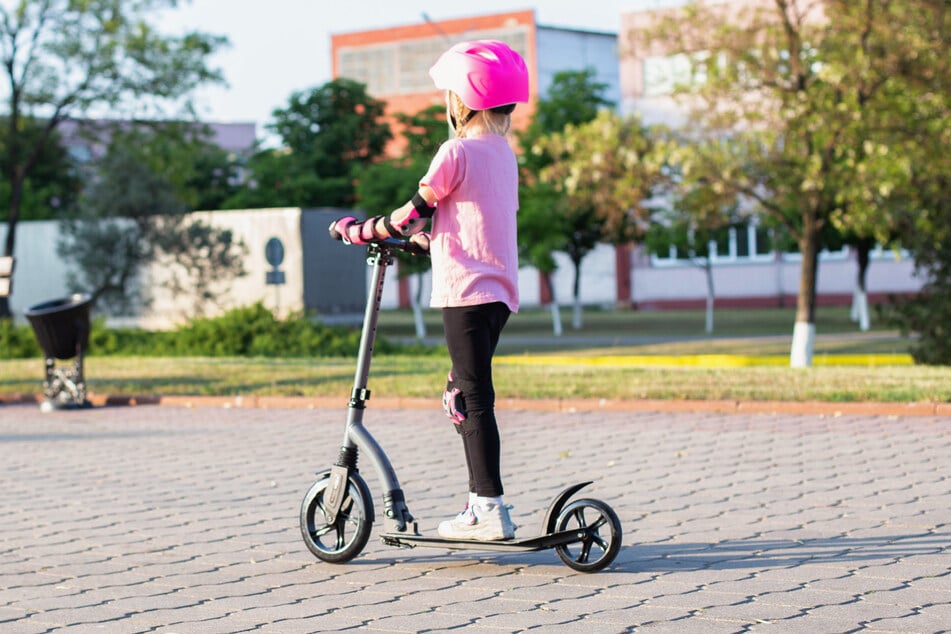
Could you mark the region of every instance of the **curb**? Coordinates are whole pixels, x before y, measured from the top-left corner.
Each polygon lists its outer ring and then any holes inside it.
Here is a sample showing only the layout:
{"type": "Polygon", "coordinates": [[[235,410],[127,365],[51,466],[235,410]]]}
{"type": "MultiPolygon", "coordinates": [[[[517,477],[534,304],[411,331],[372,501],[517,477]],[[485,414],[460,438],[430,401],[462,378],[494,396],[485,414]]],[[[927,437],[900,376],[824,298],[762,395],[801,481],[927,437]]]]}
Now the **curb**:
{"type": "MultiPolygon", "coordinates": [[[[542,361],[547,365],[571,366],[580,365],[610,367],[725,368],[758,367],[789,367],[789,355],[740,355],[718,354],[670,355],[588,355],[578,356],[567,354],[553,354],[540,353],[524,355],[500,355],[494,359],[494,363],[506,365],[532,365],[542,361]]],[[[814,367],[855,366],[873,367],[892,366],[909,366],[915,364],[910,354],[829,354],[815,353],[811,362],[814,367]]]]}
{"type": "MultiPolygon", "coordinates": [[[[839,403],[815,401],[796,402],[792,401],[672,400],[652,399],[640,400],[576,399],[496,399],[497,409],[544,411],[565,413],[603,411],[705,413],[734,414],[800,414],[836,417],[846,415],[901,417],[906,416],[924,416],[951,417],[951,402],[918,402],[914,403],[870,402],[839,403]]],[[[189,396],[113,395],[91,394],[88,399],[94,407],[163,405],[194,408],[203,407],[281,409],[343,408],[348,404],[346,399],[329,397],[247,396],[189,396]]],[[[422,409],[441,410],[439,399],[384,397],[372,399],[372,406],[385,409],[422,409]]],[[[0,394],[0,404],[29,403],[39,404],[43,397],[33,394],[0,394]]]]}

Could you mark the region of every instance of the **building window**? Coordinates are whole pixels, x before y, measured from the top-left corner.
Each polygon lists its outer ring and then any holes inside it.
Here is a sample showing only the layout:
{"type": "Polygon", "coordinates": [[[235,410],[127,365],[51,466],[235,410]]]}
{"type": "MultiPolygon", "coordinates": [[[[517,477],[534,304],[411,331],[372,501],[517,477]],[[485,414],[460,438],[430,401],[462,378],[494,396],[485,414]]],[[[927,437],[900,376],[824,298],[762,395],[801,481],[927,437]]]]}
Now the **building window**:
{"type": "MultiPolygon", "coordinates": [[[[382,43],[357,47],[343,47],[337,50],[339,75],[365,84],[369,93],[375,96],[391,96],[432,92],[434,88],[428,70],[449,45],[443,36],[382,43]]],[[[496,39],[504,41],[521,54],[527,57],[528,26],[521,25],[509,28],[474,31],[467,32],[454,40],[473,39],[496,39]]]]}
{"type": "Polygon", "coordinates": [[[693,67],[696,61],[701,61],[706,53],[680,53],[674,55],[650,57],[643,59],[643,97],[650,97],[666,96],[673,94],[677,86],[705,82],[705,74],[702,64],[697,65],[696,74],[693,67]]]}
{"type": "Polygon", "coordinates": [[[717,231],[705,248],[690,254],[682,247],[672,244],[666,247],[660,247],[657,253],[651,254],[651,266],[664,267],[689,265],[694,260],[705,258],[710,254],[712,264],[732,264],[769,262],[775,259],[770,231],[754,222],[739,224],[717,231]]]}

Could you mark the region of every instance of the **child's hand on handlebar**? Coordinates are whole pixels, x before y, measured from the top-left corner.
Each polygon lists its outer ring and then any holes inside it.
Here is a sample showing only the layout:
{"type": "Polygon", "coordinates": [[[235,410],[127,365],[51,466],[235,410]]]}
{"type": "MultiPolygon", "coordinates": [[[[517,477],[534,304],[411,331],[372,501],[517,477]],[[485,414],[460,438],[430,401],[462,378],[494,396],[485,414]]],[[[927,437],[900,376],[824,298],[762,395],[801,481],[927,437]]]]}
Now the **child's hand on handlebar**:
{"type": "Polygon", "coordinates": [[[411,235],[408,241],[416,245],[423,251],[428,254],[430,251],[430,246],[431,236],[429,232],[424,231],[411,235]]]}
{"type": "Polygon", "coordinates": [[[391,238],[385,235],[381,235],[377,230],[377,222],[381,217],[374,217],[362,222],[351,216],[345,216],[332,222],[328,228],[330,236],[336,240],[340,240],[349,245],[364,245],[374,242],[391,239],[411,245],[423,253],[429,254],[430,248],[430,234],[424,231],[416,233],[406,238],[401,237],[391,238]]]}
{"type": "Polygon", "coordinates": [[[365,226],[364,222],[358,221],[354,216],[345,216],[332,222],[329,227],[329,234],[333,239],[342,241],[346,244],[353,244],[358,245],[367,244],[376,237],[372,235],[365,236],[365,233],[372,232],[372,226],[365,226]]]}

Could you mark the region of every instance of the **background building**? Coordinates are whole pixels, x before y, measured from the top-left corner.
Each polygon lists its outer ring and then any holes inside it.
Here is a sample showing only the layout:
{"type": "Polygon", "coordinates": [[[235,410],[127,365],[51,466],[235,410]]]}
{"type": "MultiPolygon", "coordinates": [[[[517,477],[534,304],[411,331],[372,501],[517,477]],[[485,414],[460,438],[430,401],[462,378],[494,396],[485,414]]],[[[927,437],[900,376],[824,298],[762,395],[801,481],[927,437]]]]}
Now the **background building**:
{"type": "MultiPolygon", "coordinates": [[[[345,77],[364,83],[372,96],[387,102],[387,113],[414,114],[432,105],[444,103],[444,94],[434,87],[428,71],[442,53],[454,43],[476,39],[497,39],[507,43],[525,58],[530,74],[530,104],[516,109],[513,115],[513,130],[521,130],[530,123],[536,100],[547,92],[557,71],[594,69],[596,80],[608,86],[605,97],[618,103],[621,95],[618,75],[616,34],[540,25],[536,23],[534,10],[485,15],[434,22],[425,20],[420,23],[374,30],[336,34],[331,39],[334,78],[345,77]]],[[[391,151],[399,152],[398,144],[391,151]]]]}
{"type": "MultiPolygon", "coordinates": [[[[683,51],[664,41],[646,42],[639,34],[664,16],[680,11],[685,1],[655,2],[656,7],[623,13],[620,17],[619,48],[620,105],[623,113],[638,115],[645,124],[661,124],[678,127],[688,124],[686,108],[673,94],[675,85],[689,80],[689,51],[683,51]]],[[[730,228],[719,242],[712,260],[717,301],[719,306],[795,306],[801,258],[798,252],[786,253],[776,252],[766,231],[758,226],[754,217],[749,226],[730,228]]],[[[641,245],[631,251],[631,301],[640,307],[699,307],[703,305],[705,290],[704,273],[681,253],[651,254],[641,245]]],[[[870,301],[882,301],[887,294],[916,292],[922,282],[915,277],[913,263],[907,255],[877,248],[872,254],[872,264],[868,271],[867,286],[870,301]]],[[[820,304],[846,304],[852,300],[857,278],[856,253],[847,246],[838,251],[821,253],[816,301],[820,304]]],[[[773,4],[769,0],[705,0],[733,21],[749,20],[752,10],[773,4]]]]}
{"type": "MultiPolygon", "coordinates": [[[[526,58],[530,73],[531,102],[517,109],[513,124],[516,130],[528,125],[538,98],[546,94],[556,71],[594,69],[596,81],[609,86],[605,96],[619,105],[623,113],[637,113],[646,121],[677,125],[685,121],[684,111],[671,96],[675,78],[687,68],[683,53],[660,44],[648,47],[631,39],[636,30],[679,2],[672,0],[645,1],[631,5],[659,7],[620,15],[620,34],[538,25],[532,10],[477,16],[332,35],[333,77],[347,77],[366,83],[370,94],[387,102],[387,112],[415,113],[433,104],[443,104],[443,94],[434,88],[427,72],[439,55],[453,43],[467,39],[494,38],[506,41],[526,58]]],[[[235,285],[224,301],[232,307],[258,301],[285,310],[315,309],[325,313],[358,311],[366,298],[361,251],[340,246],[329,260],[309,261],[307,244],[319,238],[324,249],[328,214],[344,215],[350,211],[292,210],[218,211],[206,218],[215,224],[234,229],[249,247],[248,276],[235,285]],[[271,237],[281,238],[287,252],[287,283],[279,289],[265,284],[264,244],[271,237]],[[339,284],[346,272],[357,275],[345,284],[339,284]],[[347,265],[342,269],[332,268],[334,257],[347,265]],[[337,294],[342,287],[348,288],[346,298],[337,294]]],[[[704,305],[706,290],[704,272],[675,252],[652,255],[642,247],[618,248],[603,243],[582,261],[581,303],[604,306],[629,303],[642,308],[698,308],[704,305]]],[[[764,233],[755,226],[732,229],[720,244],[712,267],[718,306],[794,306],[799,276],[799,254],[774,252],[764,233]]],[[[59,228],[52,222],[21,223],[17,249],[17,278],[10,304],[17,314],[32,304],[66,294],[64,266],[54,251],[59,228]]],[[[920,287],[911,259],[887,250],[876,251],[867,278],[870,300],[875,301],[890,293],[916,292],[920,287]]],[[[820,304],[845,304],[852,298],[857,270],[854,253],[845,249],[823,254],[816,287],[820,304]]],[[[239,154],[254,146],[254,124],[212,125],[218,145],[239,154]]],[[[137,322],[143,325],[168,326],[180,319],[184,310],[179,298],[161,297],[137,322]]],[[[547,297],[536,270],[525,267],[518,274],[523,307],[545,304],[547,297]]],[[[552,280],[559,299],[572,297],[574,269],[566,254],[556,254],[558,269],[552,280]]],[[[383,306],[406,305],[410,289],[421,281],[414,276],[401,285],[387,284],[383,306]]],[[[716,3],[732,9],[764,0],[729,0],[716,3]]],[[[429,278],[423,277],[423,297],[428,297],[429,278]]],[[[0,238],[5,234],[5,225],[0,222],[0,238]]]]}

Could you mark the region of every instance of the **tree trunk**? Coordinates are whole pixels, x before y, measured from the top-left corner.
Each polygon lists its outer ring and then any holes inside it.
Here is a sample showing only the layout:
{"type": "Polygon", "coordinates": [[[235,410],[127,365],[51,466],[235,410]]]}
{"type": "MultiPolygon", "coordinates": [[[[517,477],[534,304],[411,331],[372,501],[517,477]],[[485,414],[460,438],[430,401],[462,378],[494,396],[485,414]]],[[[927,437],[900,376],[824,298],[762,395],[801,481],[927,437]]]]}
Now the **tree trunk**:
{"type": "Polygon", "coordinates": [[[559,307],[552,280],[551,273],[547,272],[543,274],[543,278],[551,298],[550,307],[552,316],[553,332],[554,336],[559,337],[561,336],[563,331],[560,315],[559,307]]]}
{"type": "Polygon", "coordinates": [[[415,327],[416,338],[421,341],[425,338],[427,333],[421,306],[421,301],[423,282],[423,273],[418,273],[415,275],[417,284],[416,292],[411,295],[412,299],[411,301],[415,327]]]}
{"type": "MultiPolygon", "coordinates": [[[[7,230],[4,248],[2,255],[9,257],[14,256],[16,230],[19,218],[22,199],[23,180],[13,167],[11,173],[11,189],[9,211],[7,222],[7,230]]],[[[8,298],[3,296],[0,300],[0,319],[8,319],[12,317],[8,298]]],[[[16,155],[11,148],[9,156],[10,161],[15,160],[16,155]]],[[[13,278],[11,274],[11,285],[13,278]]]]}
{"type": "MultiPolygon", "coordinates": [[[[22,181],[18,180],[13,183],[11,194],[9,215],[7,222],[7,231],[4,249],[2,256],[11,257],[14,255],[15,237],[20,211],[20,201],[22,197],[22,181]]],[[[10,307],[8,297],[0,297],[0,319],[8,319],[12,317],[12,313],[10,307]]],[[[12,285],[13,275],[11,275],[11,283],[12,285]]]]}
{"type": "Polygon", "coordinates": [[[709,334],[713,333],[714,327],[714,305],[715,301],[714,282],[712,272],[712,262],[710,257],[706,257],[704,268],[706,280],[706,303],[705,326],[705,332],[709,334]]]}
{"type": "Polygon", "coordinates": [[[870,253],[874,245],[874,240],[866,238],[858,241],[856,246],[858,270],[851,313],[851,319],[859,323],[860,330],[864,332],[870,330],[870,318],[868,306],[867,287],[867,273],[870,263],[870,253]]]}
{"type": "Polygon", "coordinates": [[[583,326],[582,310],[580,296],[581,260],[573,261],[574,267],[573,294],[573,314],[572,325],[574,330],[580,330],[583,326]]]}
{"type": "Polygon", "coordinates": [[[799,240],[799,246],[802,257],[796,315],[791,349],[790,362],[791,367],[802,368],[812,366],[815,337],[815,312],[819,243],[819,231],[815,215],[804,213],[804,225],[802,234],[799,240]]]}

